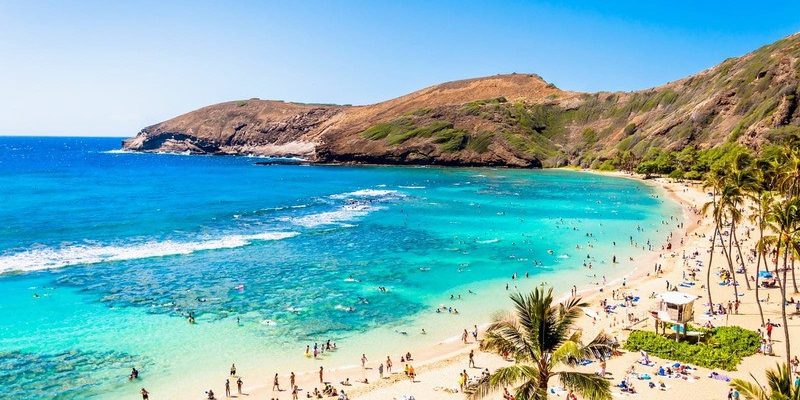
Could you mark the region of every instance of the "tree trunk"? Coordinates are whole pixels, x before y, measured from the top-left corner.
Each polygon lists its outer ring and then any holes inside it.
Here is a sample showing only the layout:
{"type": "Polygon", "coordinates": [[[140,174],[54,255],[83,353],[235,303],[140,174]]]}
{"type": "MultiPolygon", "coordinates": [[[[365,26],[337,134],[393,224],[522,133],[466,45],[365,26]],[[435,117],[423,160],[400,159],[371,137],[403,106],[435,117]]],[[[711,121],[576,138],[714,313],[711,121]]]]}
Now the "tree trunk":
{"type": "Polygon", "coordinates": [[[718,229],[718,225],[716,225],[714,231],[712,235],[711,246],[711,250],[708,264],[707,269],[706,286],[707,290],[708,300],[709,307],[711,311],[711,315],[715,314],[713,301],[712,300],[710,279],[711,275],[713,257],[714,253],[714,248],[716,240],[718,229]]]}
{"type": "Polygon", "coordinates": [[[796,281],[795,272],[795,257],[793,254],[791,262],[791,271],[793,283],[794,293],[798,293],[798,289],[796,281]]]}
{"type": "MultiPolygon", "coordinates": [[[[738,300],[738,286],[734,268],[730,252],[726,249],[722,233],[719,236],[722,247],[723,255],[725,256],[733,282],[734,292],[735,296],[735,300],[738,300]]],[[[732,241],[732,237],[729,239],[732,241]]]]}
{"type": "MultiPolygon", "coordinates": [[[[764,317],[762,305],[760,304],[759,287],[760,289],[759,280],[760,267],[763,256],[765,263],[765,270],[768,270],[768,265],[765,253],[758,248],[757,255],[757,260],[755,282],[755,296],[761,322],[761,326],[764,326],[764,317]]],[[[759,248],[763,239],[763,221],[759,221],[759,248]]]]}
{"type": "Polygon", "coordinates": [[[747,276],[747,269],[745,264],[745,260],[742,253],[740,244],[736,235],[735,222],[732,225],[732,238],[736,246],[737,252],[740,259],[741,267],[743,271],[746,283],[747,290],[752,290],[751,285],[747,276]]]}
{"type": "Polygon", "coordinates": [[[788,266],[787,264],[788,242],[785,249],[783,263],[784,267],[783,272],[783,276],[781,288],[781,312],[783,327],[785,338],[786,360],[787,365],[790,365],[791,359],[791,353],[790,338],[788,322],[786,314],[786,286],[787,270],[788,266]]]}

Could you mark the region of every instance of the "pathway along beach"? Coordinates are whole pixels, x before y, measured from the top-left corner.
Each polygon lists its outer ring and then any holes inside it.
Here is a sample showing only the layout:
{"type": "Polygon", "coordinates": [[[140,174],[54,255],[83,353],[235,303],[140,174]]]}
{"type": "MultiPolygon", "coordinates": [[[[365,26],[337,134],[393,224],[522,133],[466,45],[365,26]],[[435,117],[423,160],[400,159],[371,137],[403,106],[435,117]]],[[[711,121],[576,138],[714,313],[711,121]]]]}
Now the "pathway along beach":
{"type": "MultiPolygon", "coordinates": [[[[369,348],[357,349],[366,356],[364,360],[353,360],[351,365],[325,368],[322,384],[317,367],[304,371],[277,371],[282,391],[274,390],[272,376],[247,376],[243,398],[293,399],[293,391],[289,388],[290,372],[296,374],[297,398],[305,398],[329,384],[341,398],[343,391],[348,398],[375,400],[416,398],[420,400],[459,399],[466,397],[459,390],[459,374],[466,370],[470,378],[479,378],[484,371],[490,371],[510,363],[496,355],[479,351],[471,326],[451,326],[453,337],[443,338],[433,345],[410,349],[411,360],[405,360],[406,354],[390,354],[393,365],[391,372],[386,370],[386,354],[379,354],[369,348]],[[406,365],[413,367],[414,378],[410,380],[404,372],[406,365]],[[474,353],[474,367],[470,366],[470,353],[474,353]],[[466,344],[462,339],[466,329],[466,344]],[[384,371],[380,378],[381,364],[384,371]]],[[[657,308],[658,300],[651,294],[664,292],[667,286],[687,281],[692,268],[698,268],[696,285],[680,290],[699,297],[695,309],[695,320],[701,323],[706,320],[701,317],[707,307],[702,305],[707,297],[702,278],[708,261],[710,236],[713,226],[709,219],[701,216],[699,211],[710,198],[697,183],[682,183],[663,178],[645,181],[659,187],[674,201],[682,206],[685,222],[671,232],[671,249],[655,249],[636,260],[637,269],[603,285],[601,280],[578,288],[578,294],[591,305],[576,327],[584,331],[584,339],[604,330],[623,343],[632,329],[653,330],[649,311],[657,308]],[[640,301],[632,309],[632,317],[619,313],[605,314],[600,302],[621,303],[612,297],[613,292],[639,297],[640,301]],[[661,272],[654,273],[655,265],[660,265],[661,272]]],[[[656,376],[657,366],[672,364],[672,360],[666,360],[650,355],[656,367],[643,366],[638,362],[642,356],[637,352],[624,352],[607,360],[606,375],[611,381],[614,397],[638,396],[649,399],[725,399],[730,385],[726,380],[709,378],[712,370],[700,367],[690,373],[689,380],[656,376]],[[619,388],[613,387],[631,372],[653,376],[651,381],[631,379],[638,395],[622,394],[619,388]],[[655,388],[648,387],[649,382],[656,384],[655,388]]],[[[737,325],[754,331],[761,328],[754,292],[741,285],[739,289],[744,292],[738,314],[718,315],[710,320],[714,326],[737,325]]],[[[761,378],[765,369],[772,368],[784,357],[782,345],[774,345],[774,355],[758,354],[745,358],[735,371],[715,371],[726,377],[748,379],[751,373],[761,378]]],[[[762,289],[761,296],[771,300],[763,302],[765,317],[777,321],[780,316],[780,298],[777,289],[762,289]]],[[[715,302],[724,304],[733,299],[733,287],[716,285],[719,279],[714,277],[711,290],[715,302]]],[[[748,220],[742,224],[740,238],[743,251],[749,253],[757,237],[743,233],[755,229],[748,220]]],[[[222,398],[225,366],[220,366],[220,382],[209,382],[209,388],[222,398]]],[[[539,282],[517,277],[520,292],[531,291],[539,282]]],[[[716,274],[727,268],[724,257],[715,257],[712,267],[716,274]]],[[[773,342],[781,341],[785,327],[779,326],[772,331],[773,342]]],[[[576,369],[586,372],[598,372],[600,363],[596,362],[576,369]]],[[[794,314],[789,321],[790,329],[796,331],[800,324],[794,314]]],[[[487,321],[478,326],[478,342],[482,336],[487,321]]],[[[204,398],[203,393],[187,394],[187,398],[204,398]]],[[[490,399],[502,399],[502,392],[491,394],[490,399]]],[[[561,300],[569,296],[568,292],[563,294],[561,300]]],[[[612,174],[621,177],[632,177],[621,174],[612,174]]],[[[509,300],[507,310],[512,308],[509,300]]]]}

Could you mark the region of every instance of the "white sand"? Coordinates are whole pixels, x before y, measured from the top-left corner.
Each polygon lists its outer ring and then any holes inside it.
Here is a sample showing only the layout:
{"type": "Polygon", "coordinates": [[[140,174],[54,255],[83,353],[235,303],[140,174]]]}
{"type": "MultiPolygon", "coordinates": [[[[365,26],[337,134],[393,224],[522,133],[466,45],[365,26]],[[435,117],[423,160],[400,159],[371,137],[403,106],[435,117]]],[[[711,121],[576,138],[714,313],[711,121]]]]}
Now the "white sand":
{"type": "MultiPolygon", "coordinates": [[[[418,376],[414,383],[405,377],[398,355],[393,355],[394,372],[385,379],[378,379],[377,365],[386,358],[371,359],[363,369],[355,359],[351,366],[327,369],[324,378],[336,387],[344,389],[352,399],[378,400],[401,399],[405,395],[413,395],[417,400],[464,399],[464,394],[455,392],[458,388],[458,374],[465,369],[473,376],[480,375],[482,368],[494,369],[507,363],[498,356],[480,352],[470,336],[469,344],[464,344],[457,338],[463,328],[459,326],[452,326],[456,340],[445,340],[431,346],[414,350],[412,363],[418,376]],[[468,352],[474,349],[477,368],[467,368],[468,352]],[[342,386],[339,382],[349,377],[352,386],[342,386]],[[369,380],[369,384],[355,382],[365,378],[369,380]]],[[[672,251],[656,251],[636,261],[639,266],[634,274],[628,277],[625,290],[641,297],[641,302],[632,310],[636,316],[646,319],[635,328],[653,330],[653,321],[647,318],[650,310],[655,308],[657,300],[648,298],[652,292],[660,293],[666,290],[666,280],[675,285],[681,282],[684,266],[683,253],[689,255],[697,251],[704,267],[708,261],[709,239],[712,227],[709,220],[701,217],[694,212],[710,199],[698,185],[690,185],[659,179],[647,182],[661,187],[674,200],[681,204],[684,211],[686,226],[674,232],[672,251]],[[659,277],[653,276],[653,265],[657,262],[662,264],[663,274],[659,277]],[[680,245],[681,236],[685,245],[680,245]]],[[[708,378],[709,370],[701,368],[696,372],[697,382],[665,378],[651,380],[657,384],[663,381],[669,388],[665,391],[647,388],[647,381],[633,381],[639,395],[623,395],[615,388],[615,397],[639,397],[645,399],[725,399],[728,389],[728,383],[708,378]]],[[[611,290],[622,288],[618,282],[599,293],[596,286],[584,288],[580,292],[600,316],[596,322],[585,316],[578,324],[584,331],[584,338],[589,338],[601,330],[608,331],[623,341],[627,335],[624,312],[605,316],[599,303],[603,298],[612,303],[611,290]]],[[[783,328],[775,328],[773,335],[775,356],[754,355],[745,359],[735,372],[717,371],[728,376],[749,379],[750,372],[763,380],[763,371],[783,360],[783,328]]],[[[737,325],[754,330],[761,327],[753,290],[747,291],[743,281],[739,290],[744,293],[739,314],[715,318],[714,325],[737,325]]],[[[608,360],[607,370],[614,385],[624,378],[626,370],[635,364],[636,372],[655,376],[655,368],[642,366],[637,363],[639,353],[626,353],[608,360]]],[[[292,399],[291,391],[271,391],[272,377],[264,377],[262,382],[247,382],[245,398],[270,399],[292,399]]],[[[777,289],[761,290],[762,298],[769,293],[771,301],[764,304],[765,317],[780,323],[780,296],[777,289]]],[[[306,393],[321,387],[317,370],[298,373],[297,385],[301,387],[300,398],[306,398],[306,393]]],[[[698,275],[698,280],[694,288],[681,290],[701,297],[695,304],[695,316],[699,318],[705,309],[706,291],[701,288],[705,281],[704,269],[698,275]]],[[[716,285],[717,279],[712,278],[712,295],[716,303],[733,300],[733,288],[716,285]]],[[[744,232],[753,226],[748,222],[740,226],[739,233],[743,253],[748,253],[757,239],[756,231],[749,240],[744,232]]],[[[793,355],[798,349],[800,319],[792,318],[789,324],[794,336],[793,355]]],[[[714,256],[714,271],[727,266],[721,253],[714,256]]],[[[595,363],[579,369],[594,372],[598,367],[595,363]]],[[[281,381],[284,389],[288,388],[288,377],[282,374],[281,381]]],[[[652,357],[659,365],[672,363],[652,357]]],[[[498,393],[488,398],[499,400],[502,396],[498,393]]],[[[754,266],[748,266],[750,275],[754,274],[754,266]]],[[[696,260],[690,258],[689,264],[693,266],[696,260]]]]}

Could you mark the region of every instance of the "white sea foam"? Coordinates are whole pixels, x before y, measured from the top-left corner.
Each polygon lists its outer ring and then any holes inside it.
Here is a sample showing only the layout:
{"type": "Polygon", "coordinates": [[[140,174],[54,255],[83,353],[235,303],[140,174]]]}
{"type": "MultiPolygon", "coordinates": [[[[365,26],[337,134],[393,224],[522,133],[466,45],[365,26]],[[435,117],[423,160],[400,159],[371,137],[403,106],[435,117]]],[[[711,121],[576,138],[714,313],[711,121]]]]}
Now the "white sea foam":
{"type": "Polygon", "coordinates": [[[489,244],[499,242],[499,239],[495,238],[491,239],[483,240],[478,240],[477,243],[484,244],[489,244]]]}
{"type": "Polygon", "coordinates": [[[100,152],[102,153],[107,154],[136,154],[136,152],[131,150],[123,149],[114,149],[110,150],[100,152]]]}
{"type": "Polygon", "coordinates": [[[427,187],[423,186],[398,186],[399,188],[408,189],[424,189],[427,187]]]}
{"type": "Polygon", "coordinates": [[[257,241],[279,240],[296,236],[298,232],[266,232],[261,234],[243,235],[230,235],[212,239],[188,242],[168,240],[164,241],[150,241],[131,244],[118,245],[84,244],[66,245],[58,248],[46,247],[41,247],[20,251],[0,254],[0,274],[15,271],[23,272],[59,268],[71,265],[86,264],[188,254],[199,251],[233,248],[245,246],[257,241]]]}
{"type": "Polygon", "coordinates": [[[292,222],[290,223],[308,228],[327,225],[338,225],[344,227],[350,227],[354,226],[345,222],[365,216],[374,211],[381,210],[385,208],[374,204],[376,203],[401,198],[407,196],[403,193],[395,190],[371,189],[362,189],[351,192],[336,194],[328,196],[329,199],[340,200],[348,200],[346,204],[334,210],[313,214],[296,217],[285,217],[281,220],[292,222]]]}
{"type": "Polygon", "coordinates": [[[388,198],[405,197],[405,194],[402,193],[395,190],[371,189],[363,189],[351,192],[336,194],[329,196],[329,198],[334,199],[341,199],[364,198],[388,198]]]}
{"type": "Polygon", "coordinates": [[[373,211],[379,210],[384,208],[365,204],[349,204],[343,206],[336,210],[303,216],[289,219],[293,224],[309,228],[326,225],[341,224],[346,221],[352,220],[356,218],[365,216],[373,211]]]}

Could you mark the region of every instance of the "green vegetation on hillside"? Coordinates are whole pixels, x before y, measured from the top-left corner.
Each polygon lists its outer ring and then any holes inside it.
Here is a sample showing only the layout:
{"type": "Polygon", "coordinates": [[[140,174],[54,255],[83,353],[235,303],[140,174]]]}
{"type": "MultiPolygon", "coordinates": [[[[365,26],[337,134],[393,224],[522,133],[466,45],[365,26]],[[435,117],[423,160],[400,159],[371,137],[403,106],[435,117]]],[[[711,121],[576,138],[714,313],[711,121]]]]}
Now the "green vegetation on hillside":
{"type": "MultiPolygon", "coordinates": [[[[447,121],[433,120],[424,125],[420,126],[409,117],[405,117],[374,125],[361,133],[363,137],[373,140],[385,140],[388,145],[398,145],[415,138],[428,138],[444,152],[452,152],[462,150],[466,148],[479,153],[486,152],[491,142],[491,135],[484,134],[469,135],[465,130],[454,128],[453,124],[447,121]]],[[[413,113],[415,115],[425,115],[430,111],[421,111],[413,113]]]]}

